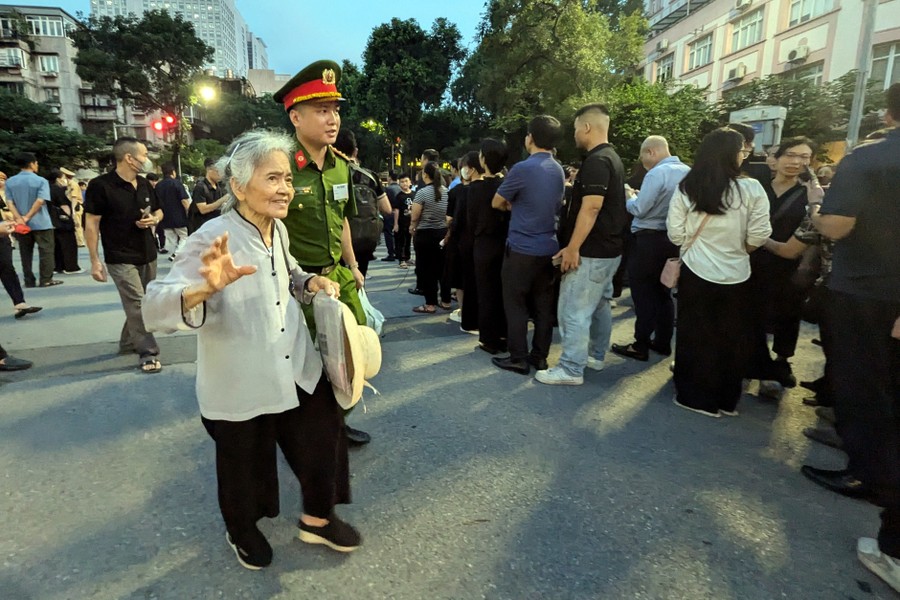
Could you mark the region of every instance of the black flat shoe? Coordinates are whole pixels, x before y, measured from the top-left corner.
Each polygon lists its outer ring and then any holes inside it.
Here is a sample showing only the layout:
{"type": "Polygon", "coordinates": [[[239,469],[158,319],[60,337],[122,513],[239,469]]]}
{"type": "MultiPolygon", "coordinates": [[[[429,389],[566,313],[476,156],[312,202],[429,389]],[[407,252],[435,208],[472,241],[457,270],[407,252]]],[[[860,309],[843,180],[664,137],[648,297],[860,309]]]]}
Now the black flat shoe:
{"type": "Polygon", "coordinates": [[[792,371],[792,368],[789,362],[785,360],[775,360],[773,363],[773,375],[772,379],[779,382],[784,388],[792,388],[797,386],[797,380],[792,371]]]}
{"type": "Polygon", "coordinates": [[[489,354],[494,355],[507,352],[506,348],[496,347],[482,343],[480,343],[478,347],[481,350],[489,354]]]}
{"type": "Polygon", "coordinates": [[[625,345],[613,344],[611,347],[611,351],[616,354],[622,356],[645,362],[649,360],[649,351],[642,351],[635,349],[633,342],[632,344],[625,345]]]}
{"type": "Polygon", "coordinates": [[[394,256],[390,256],[379,259],[382,262],[392,262],[397,260],[398,259],[394,256]]]}
{"type": "Polygon", "coordinates": [[[8,355],[1,364],[0,362],[0,371],[18,371],[27,369],[32,367],[33,363],[23,359],[19,359],[8,355]]]}
{"type": "Polygon", "coordinates": [[[42,307],[36,306],[27,307],[22,309],[15,309],[14,319],[19,319],[29,314],[33,314],[38,312],[42,310],[42,307]]]}
{"type": "Polygon", "coordinates": [[[371,437],[368,433],[345,425],[345,435],[350,446],[361,446],[370,443],[371,437]]]}
{"type": "Polygon", "coordinates": [[[417,288],[408,288],[408,293],[415,295],[419,295],[423,296],[425,295],[424,291],[417,288]]]}
{"type": "Polygon", "coordinates": [[[491,359],[493,364],[499,368],[509,371],[524,375],[530,375],[530,367],[527,362],[514,360],[509,357],[495,357],[491,359]]]}
{"type": "Polygon", "coordinates": [[[812,467],[808,465],[801,466],[801,473],[810,480],[820,486],[826,489],[851,498],[867,500],[871,500],[872,495],[868,488],[858,479],[846,470],[829,470],[812,467]]]}
{"type": "Polygon", "coordinates": [[[824,378],[820,378],[812,381],[802,381],[798,384],[802,387],[814,393],[819,393],[824,387],[824,378]]]}

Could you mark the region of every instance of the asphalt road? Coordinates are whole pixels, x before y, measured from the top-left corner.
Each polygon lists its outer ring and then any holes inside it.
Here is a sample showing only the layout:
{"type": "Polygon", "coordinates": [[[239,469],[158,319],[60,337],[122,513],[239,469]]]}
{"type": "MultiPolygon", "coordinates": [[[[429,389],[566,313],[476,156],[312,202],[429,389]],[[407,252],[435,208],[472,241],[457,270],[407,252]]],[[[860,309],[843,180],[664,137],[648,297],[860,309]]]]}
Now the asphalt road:
{"type": "MultiPolygon", "coordinates": [[[[380,392],[352,415],[352,424],[371,433],[375,441],[350,456],[355,503],[338,511],[364,533],[364,546],[348,556],[298,542],[299,485],[281,462],[281,517],[260,522],[276,553],[272,566],[258,573],[240,568],[226,543],[216,498],[213,446],[201,426],[193,393],[195,344],[193,335],[161,337],[163,373],[148,376],[137,371],[135,358],[114,355],[123,317],[114,285],[94,283],[87,274],[66,277],[65,286],[26,291],[29,301],[46,307],[38,314],[15,322],[9,305],[0,314],[0,341],[11,353],[35,361],[33,370],[0,376],[0,600],[276,598],[369,599],[758,599],[863,600],[896,596],[855,559],[855,539],[878,531],[877,508],[820,490],[799,475],[800,464],[841,467],[844,459],[838,452],[809,443],[799,431],[816,420],[795,389],[779,403],[758,400],[753,386],[740,404],[740,418],[709,419],[675,408],[667,359],[641,363],[610,357],[605,372],[588,372],[582,387],[551,387],[491,367],[488,356],[442,312],[434,316],[413,315],[412,272],[373,262],[369,297],[387,315],[382,372],[373,382],[380,392]]],[[[819,376],[822,354],[809,342],[815,330],[804,328],[794,370],[802,380],[819,376]]],[[[627,294],[615,311],[614,341],[629,341],[634,315],[627,294]]]]}

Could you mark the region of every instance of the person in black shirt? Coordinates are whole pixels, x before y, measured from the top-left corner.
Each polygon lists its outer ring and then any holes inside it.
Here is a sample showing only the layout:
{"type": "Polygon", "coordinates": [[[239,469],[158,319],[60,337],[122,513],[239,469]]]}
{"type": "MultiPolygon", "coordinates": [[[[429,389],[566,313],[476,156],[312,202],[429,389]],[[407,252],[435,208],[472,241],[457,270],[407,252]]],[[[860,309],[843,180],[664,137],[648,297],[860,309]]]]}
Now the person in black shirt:
{"type": "Polygon", "coordinates": [[[384,189],[392,210],[390,214],[384,216],[383,225],[383,232],[385,244],[388,254],[380,260],[383,262],[392,262],[397,260],[397,254],[393,232],[394,226],[394,219],[393,209],[397,194],[401,191],[397,181],[397,174],[393,171],[389,171],[388,178],[388,184],[384,189]]]}
{"type": "Polygon", "coordinates": [[[188,210],[191,205],[191,200],[182,182],[177,176],[175,165],[166,163],[163,167],[163,178],[154,188],[159,204],[164,216],[159,225],[164,231],[167,246],[170,253],[168,260],[173,261],[185,244],[188,234],[188,210]]]}
{"type": "MultiPolygon", "coordinates": [[[[798,339],[803,303],[807,290],[801,288],[791,280],[799,264],[799,259],[786,259],[767,252],[755,252],[750,255],[752,274],[749,282],[753,297],[751,318],[752,322],[751,356],[747,379],[774,380],[786,387],[794,387],[797,383],[788,359],[794,355],[798,339]],[[772,361],[767,340],[767,333],[773,333],[773,350],[777,358],[772,361]]],[[[777,242],[785,242],[790,239],[806,215],[808,187],[799,178],[800,174],[808,170],[810,161],[814,155],[813,143],[808,138],[793,138],[782,141],[776,154],[776,177],[763,185],[770,200],[770,219],[773,230],[771,239],[777,242]]]]}
{"type": "Polygon", "coordinates": [[[452,215],[451,230],[451,242],[456,244],[457,262],[456,282],[452,284],[457,288],[457,299],[460,306],[457,319],[451,314],[451,320],[458,321],[462,330],[472,333],[477,333],[478,325],[478,301],[473,254],[474,236],[468,217],[469,190],[472,184],[482,180],[484,171],[477,151],[470,151],[461,160],[461,178],[468,184],[464,187],[456,186],[450,193],[460,189],[456,194],[456,204],[452,215]]]}
{"type": "Polygon", "coordinates": [[[411,257],[411,245],[412,237],[409,232],[414,194],[411,190],[411,179],[408,175],[402,174],[398,182],[400,190],[396,195],[392,203],[392,209],[394,220],[393,230],[396,256],[399,262],[399,268],[408,268],[408,262],[411,257]]]}
{"type": "Polygon", "coordinates": [[[624,184],[625,174],[621,160],[608,141],[609,111],[604,105],[592,104],[577,110],[575,120],[575,138],[577,147],[588,152],[577,175],[571,203],[565,206],[560,216],[559,242],[562,249],[556,256],[563,274],[558,305],[558,318],[563,349],[559,364],[546,372],[541,382],[568,385],[583,384],[583,371],[586,366],[596,370],[603,369],[606,351],[609,347],[612,324],[610,303],[613,295],[613,278],[621,261],[626,231],[627,216],[624,184]]]}
{"type": "Polygon", "coordinates": [[[481,142],[480,157],[484,174],[482,180],[470,184],[467,197],[467,222],[473,236],[473,261],[475,272],[478,308],[479,347],[490,354],[498,354],[507,351],[506,337],[507,327],[503,301],[501,277],[509,223],[509,213],[492,208],[492,201],[502,182],[502,172],[508,157],[508,151],[505,143],[496,139],[488,138],[481,142]]]}
{"type": "Polygon", "coordinates": [[[159,348],[154,336],[146,331],[141,311],[142,300],[148,283],[156,278],[157,266],[157,250],[152,230],[163,218],[155,193],[145,178],[138,175],[148,170],[147,146],[132,137],[121,137],[114,143],[113,150],[116,161],[116,169],[91,180],[87,190],[85,203],[86,225],[85,235],[92,265],[91,274],[96,281],[105,282],[111,276],[117,288],[127,318],[120,337],[119,348],[121,353],[139,353],[141,370],[146,373],[160,372],[159,348]],[[102,234],[103,260],[98,252],[102,234]]]}
{"type": "Polygon", "coordinates": [[[900,82],[889,87],[887,121],[895,128],[880,142],[855,148],[841,163],[820,207],[812,203],[811,220],[821,234],[835,241],[826,317],[833,340],[833,377],[828,380],[833,390],[837,427],[848,457],[847,469],[836,471],[803,466],[803,474],[828,490],[871,500],[884,508],[877,538],[859,538],[856,553],[862,563],[900,593],[900,426],[900,266],[900,116],[900,82]]]}
{"type": "Polygon", "coordinates": [[[74,220],[73,207],[67,194],[68,182],[64,174],[59,169],[53,169],[48,178],[50,186],[51,196],[48,206],[48,211],[54,228],[55,246],[54,252],[55,264],[55,271],[59,273],[74,274],[83,272],[78,263],[78,254],[74,220]]]}
{"type": "Polygon", "coordinates": [[[204,161],[206,172],[205,177],[198,181],[193,191],[193,201],[188,212],[189,220],[189,233],[192,233],[198,229],[206,222],[219,216],[226,192],[224,188],[220,183],[221,176],[215,166],[217,159],[209,158],[204,161]]]}

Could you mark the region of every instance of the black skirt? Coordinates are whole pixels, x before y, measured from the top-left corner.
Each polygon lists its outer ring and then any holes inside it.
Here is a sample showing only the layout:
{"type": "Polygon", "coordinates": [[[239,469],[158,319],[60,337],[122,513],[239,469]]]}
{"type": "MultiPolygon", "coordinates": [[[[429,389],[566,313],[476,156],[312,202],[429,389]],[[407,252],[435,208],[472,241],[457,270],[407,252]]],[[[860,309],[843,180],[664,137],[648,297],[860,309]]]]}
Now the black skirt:
{"type": "Polygon", "coordinates": [[[697,276],[683,264],[678,287],[676,354],[674,378],[678,403],[715,414],[720,410],[733,411],[742,395],[742,381],[748,359],[748,327],[747,310],[750,300],[747,282],[728,285],[709,282],[697,276]]]}

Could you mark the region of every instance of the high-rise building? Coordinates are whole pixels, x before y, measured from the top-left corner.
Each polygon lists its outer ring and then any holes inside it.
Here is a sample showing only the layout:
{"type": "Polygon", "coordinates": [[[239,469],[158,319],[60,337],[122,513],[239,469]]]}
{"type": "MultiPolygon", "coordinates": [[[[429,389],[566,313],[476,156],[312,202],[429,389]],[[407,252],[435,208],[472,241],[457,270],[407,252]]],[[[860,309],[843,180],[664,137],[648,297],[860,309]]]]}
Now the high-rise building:
{"type": "Polygon", "coordinates": [[[232,0],[90,0],[91,16],[140,15],[147,11],[164,9],[174,14],[179,14],[194,25],[198,37],[215,49],[215,53],[211,62],[206,68],[213,69],[219,77],[233,76],[246,77],[250,66],[247,43],[248,36],[252,35],[245,21],[232,0]]]}
{"type": "MultiPolygon", "coordinates": [[[[651,32],[645,47],[644,75],[650,81],[671,80],[679,84],[708,88],[710,100],[715,100],[734,92],[753,79],[775,74],[789,79],[804,79],[819,83],[833,81],[855,68],[862,27],[862,2],[858,0],[643,0],[651,32]]],[[[878,2],[869,76],[886,88],[900,80],[900,0],[878,2]]]]}
{"type": "Polygon", "coordinates": [[[264,70],[268,69],[268,64],[267,47],[261,38],[256,36],[250,31],[247,37],[247,50],[249,69],[257,69],[264,70]]]}

